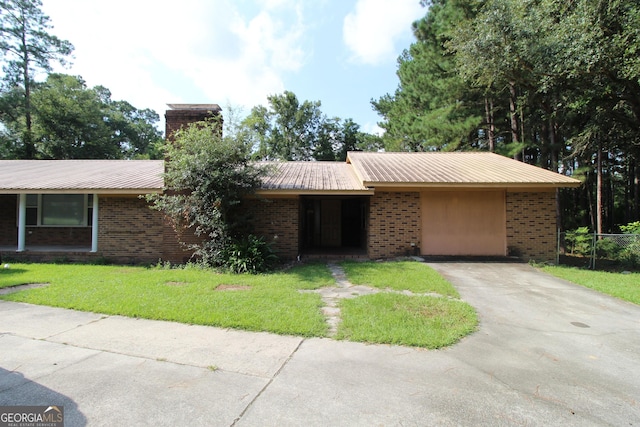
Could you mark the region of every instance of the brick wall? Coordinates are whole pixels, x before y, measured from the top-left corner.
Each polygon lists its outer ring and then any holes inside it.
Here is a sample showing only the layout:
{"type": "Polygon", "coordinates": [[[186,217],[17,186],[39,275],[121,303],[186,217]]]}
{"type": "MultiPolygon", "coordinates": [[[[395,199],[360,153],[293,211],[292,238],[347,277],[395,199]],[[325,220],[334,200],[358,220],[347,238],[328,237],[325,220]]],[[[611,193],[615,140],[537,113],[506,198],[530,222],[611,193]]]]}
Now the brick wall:
{"type": "Polygon", "coordinates": [[[272,247],[282,261],[289,261],[294,259],[298,256],[299,248],[299,199],[270,199],[266,200],[254,199],[246,201],[253,217],[255,234],[264,237],[266,241],[271,243],[272,247]]]}
{"type": "Polygon", "coordinates": [[[368,254],[370,258],[386,258],[398,256],[413,255],[413,250],[410,243],[420,244],[421,229],[420,224],[420,192],[384,192],[378,191],[371,197],[370,206],[368,247],[368,254]]]}
{"type": "Polygon", "coordinates": [[[99,201],[99,219],[98,238],[99,254],[107,258],[119,262],[156,262],[162,257],[163,235],[163,215],[159,212],[149,208],[145,200],[134,197],[118,197],[100,196],[99,201]]]}
{"type": "Polygon", "coordinates": [[[557,231],[555,206],[556,206],[555,192],[522,192],[512,193],[508,192],[506,198],[507,222],[507,243],[510,254],[517,256],[525,260],[548,261],[555,261],[557,231]]]}
{"type": "Polygon", "coordinates": [[[218,117],[222,120],[219,107],[217,105],[209,108],[195,108],[175,109],[167,110],[165,114],[165,135],[168,140],[172,140],[173,133],[183,127],[196,122],[203,121],[209,118],[218,117]]]}

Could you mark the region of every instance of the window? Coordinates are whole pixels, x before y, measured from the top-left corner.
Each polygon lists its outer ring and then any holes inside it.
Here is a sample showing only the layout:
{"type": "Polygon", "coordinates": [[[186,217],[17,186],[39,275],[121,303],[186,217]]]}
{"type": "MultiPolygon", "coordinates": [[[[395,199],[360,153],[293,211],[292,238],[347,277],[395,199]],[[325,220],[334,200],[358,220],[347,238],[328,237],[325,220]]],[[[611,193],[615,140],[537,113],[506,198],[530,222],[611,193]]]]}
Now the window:
{"type": "Polygon", "coordinates": [[[46,226],[79,227],[92,225],[92,195],[76,194],[29,194],[26,198],[26,226],[46,226]]]}

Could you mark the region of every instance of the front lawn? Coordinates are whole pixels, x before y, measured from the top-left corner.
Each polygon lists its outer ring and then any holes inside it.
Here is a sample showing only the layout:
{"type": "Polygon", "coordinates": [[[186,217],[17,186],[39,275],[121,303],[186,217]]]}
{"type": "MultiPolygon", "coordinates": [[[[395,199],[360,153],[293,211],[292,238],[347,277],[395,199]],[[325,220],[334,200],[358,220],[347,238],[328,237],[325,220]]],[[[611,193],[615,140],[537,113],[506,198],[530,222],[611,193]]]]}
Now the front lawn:
{"type": "Polygon", "coordinates": [[[475,310],[467,303],[449,298],[459,296],[457,290],[438,273],[424,263],[412,261],[401,262],[345,262],[341,264],[344,269],[348,279],[351,283],[370,286],[385,290],[400,291],[408,290],[413,293],[438,294],[442,296],[405,295],[392,292],[379,293],[340,301],[342,321],[339,325],[336,338],[373,343],[383,343],[432,348],[438,348],[452,344],[476,330],[478,322],[475,310]]]}
{"type": "Polygon", "coordinates": [[[312,293],[300,293],[297,289],[314,289],[335,283],[325,265],[304,265],[285,272],[262,275],[242,275],[218,274],[212,271],[197,269],[165,269],[137,267],[82,265],[31,264],[13,264],[10,269],[0,269],[0,287],[29,283],[49,283],[50,286],[4,295],[2,299],[101,313],[205,325],[306,336],[324,336],[328,328],[319,308],[323,305],[320,296],[312,293]]]}
{"type": "MultiPolygon", "coordinates": [[[[319,293],[301,291],[336,285],[326,264],[303,264],[285,271],[261,275],[220,274],[213,271],[194,268],[174,269],[117,266],[34,264],[12,264],[10,269],[0,269],[0,288],[29,283],[49,283],[46,287],[23,290],[0,297],[8,300],[116,315],[293,335],[322,337],[327,336],[328,326],[321,310],[323,303],[319,293]]],[[[452,344],[475,330],[477,323],[475,312],[468,304],[454,299],[458,292],[436,272],[421,262],[349,263],[342,264],[351,282],[380,288],[383,292],[340,301],[342,323],[338,324],[337,338],[373,343],[382,343],[437,348],[452,344]],[[428,295],[399,295],[404,290],[428,295]]]]}
{"type": "Polygon", "coordinates": [[[640,273],[618,273],[588,270],[573,267],[559,266],[547,266],[542,268],[546,272],[563,279],[598,291],[633,303],[640,304],[640,273]]]}

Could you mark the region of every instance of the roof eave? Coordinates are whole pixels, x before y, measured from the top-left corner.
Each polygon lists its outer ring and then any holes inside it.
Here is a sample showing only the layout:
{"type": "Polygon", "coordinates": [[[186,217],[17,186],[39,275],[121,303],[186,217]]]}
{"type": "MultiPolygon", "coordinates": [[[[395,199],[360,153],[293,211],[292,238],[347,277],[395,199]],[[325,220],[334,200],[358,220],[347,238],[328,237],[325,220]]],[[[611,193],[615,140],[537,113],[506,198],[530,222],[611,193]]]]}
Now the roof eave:
{"type": "Polygon", "coordinates": [[[164,192],[162,188],[122,189],[113,188],[105,189],[87,188],[79,189],[71,189],[59,188],[53,189],[47,188],[43,189],[33,188],[27,189],[0,189],[0,194],[107,194],[112,195],[116,194],[125,195],[134,195],[155,194],[164,192]]]}
{"type": "Polygon", "coordinates": [[[280,196],[284,195],[291,196],[299,195],[300,196],[323,195],[332,195],[336,196],[341,195],[374,195],[374,189],[363,189],[341,190],[319,190],[297,189],[289,189],[285,190],[281,189],[260,189],[256,191],[256,195],[267,196],[280,196]]]}
{"type": "Polygon", "coordinates": [[[560,183],[556,182],[552,183],[547,182],[543,183],[527,182],[528,183],[506,182],[492,182],[488,183],[474,182],[438,182],[434,183],[416,182],[386,182],[364,181],[363,185],[376,188],[396,188],[400,187],[405,188],[449,188],[453,189],[472,188],[560,188],[568,187],[577,188],[582,184],[580,182],[570,183],[560,183]]]}

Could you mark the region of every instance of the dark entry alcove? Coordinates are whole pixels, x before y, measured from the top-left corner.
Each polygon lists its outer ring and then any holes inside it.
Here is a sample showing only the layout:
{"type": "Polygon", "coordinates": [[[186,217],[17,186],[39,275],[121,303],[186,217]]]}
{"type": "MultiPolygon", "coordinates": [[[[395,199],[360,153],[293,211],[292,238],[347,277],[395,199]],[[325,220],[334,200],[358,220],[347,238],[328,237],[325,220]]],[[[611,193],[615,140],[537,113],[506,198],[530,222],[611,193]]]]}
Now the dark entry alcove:
{"type": "Polygon", "coordinates": [[[301,239],[302,249],[308,252],[319,251],[325,252],[350,250],[357,251],[366,251],[366,246],[368,214],[368,197],[339,197],[306,197],[301,200],[301,239]]]}

